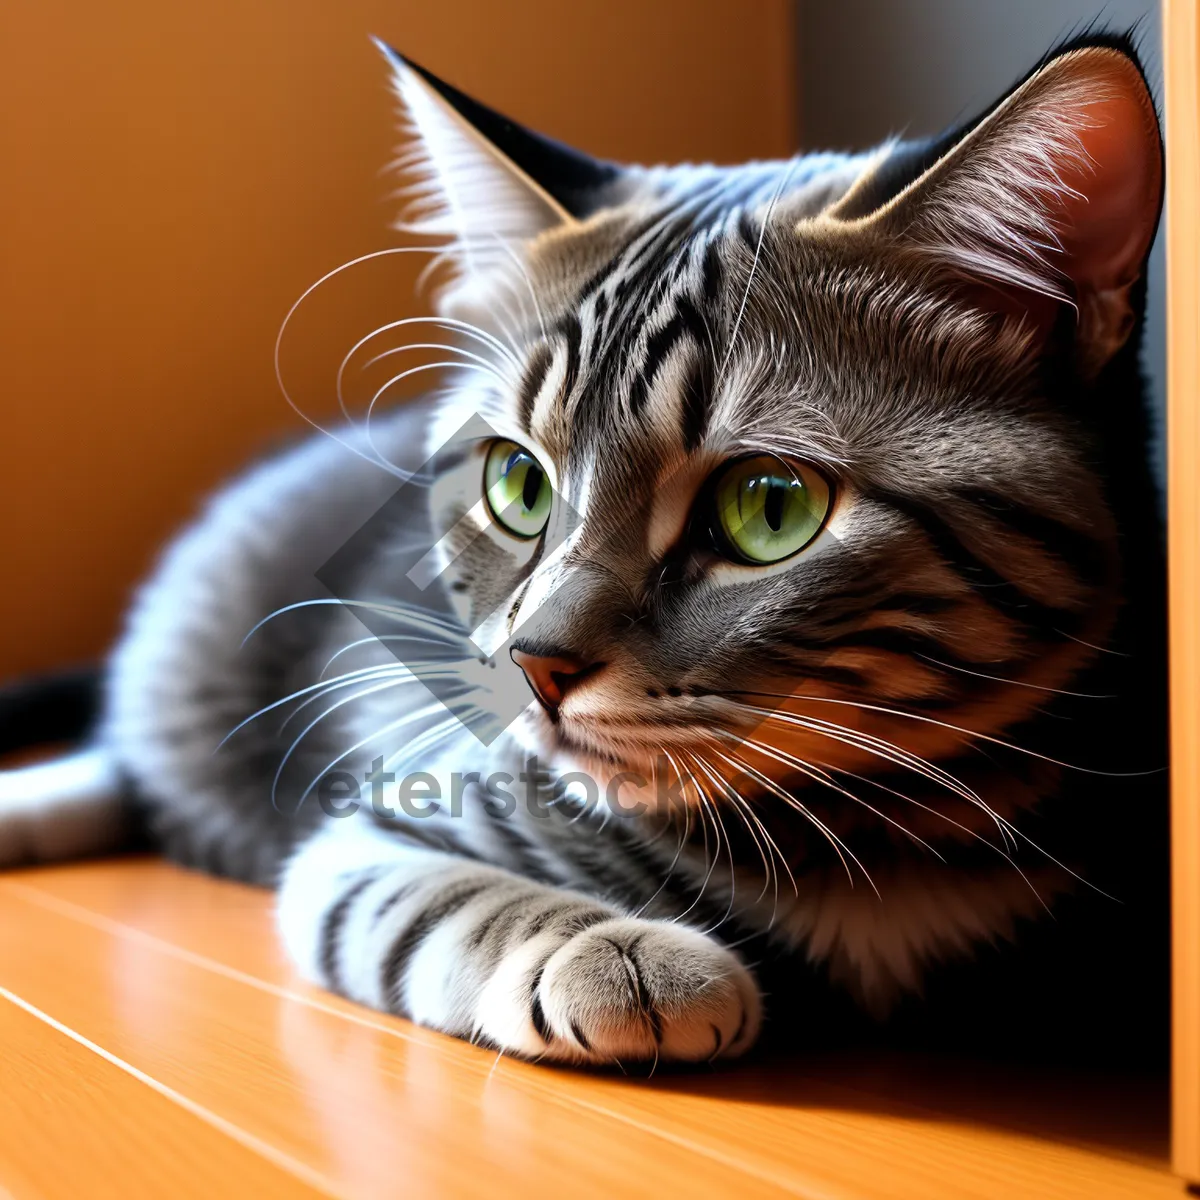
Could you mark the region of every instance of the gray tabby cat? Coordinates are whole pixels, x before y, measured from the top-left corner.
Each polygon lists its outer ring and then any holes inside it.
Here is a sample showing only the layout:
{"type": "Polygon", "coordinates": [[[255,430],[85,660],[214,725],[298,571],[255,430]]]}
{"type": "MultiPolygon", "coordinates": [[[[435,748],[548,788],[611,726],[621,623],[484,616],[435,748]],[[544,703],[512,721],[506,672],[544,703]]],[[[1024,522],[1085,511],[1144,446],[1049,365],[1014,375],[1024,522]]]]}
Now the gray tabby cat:
{"type": "Polygon", "coordinates": [[[1058,49],[980,119],[938,140],[739,167],[630,168],[594,161],[513,125],[390,50],[386,56],[414,134],[415,231],[444,239],[448,282],[434,318],[390,324],[356,346],[357,362],[390,367],[370,415],[259,466],[217,496],[143,586],[104,675],[100,723],[86,751],[0,779],[0,860],[17,863],[118,848],[141,828],[178,861],[279,888],[279,925],[290,955],[309,978],[368,1005],[517,1054],[569,1061],[704,1060],[742,1055],[761,1030],[761,988],[737,947],[754,938],[765,958],[804,960],[877,1012],[919,987],[929,965],[1003,938],[1078,884],[1067,840],[1034,845],[1021,819],[1061,790],[1055,726],[1039,717],[1101,660],[1121,604],[1122,529],[1150,512],[1148,481],[1131,448],[1145,263],[1159,216],[1163,173],[1157,115],[1128,40],[1091,35],[1058,49]],[[398,339],[443,346],[454,382],[427,402],[383,411],[405,364],[398,339]]]}

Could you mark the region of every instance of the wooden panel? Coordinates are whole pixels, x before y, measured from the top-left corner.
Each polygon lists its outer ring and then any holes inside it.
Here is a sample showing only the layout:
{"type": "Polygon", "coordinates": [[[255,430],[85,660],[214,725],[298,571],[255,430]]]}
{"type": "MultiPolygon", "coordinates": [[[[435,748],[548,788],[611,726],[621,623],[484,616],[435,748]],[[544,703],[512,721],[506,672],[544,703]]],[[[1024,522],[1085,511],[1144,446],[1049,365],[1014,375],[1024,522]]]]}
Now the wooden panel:
{"type": "MultiPolygon", "coordinates": [[[[155,551],[213,485],[258,451],[307,429],[279,395],[271,362],[276,332],[291,303],[326,271],[361,254],[397,244],[395,179],[382,171],[397,152],[398,135],[386,71],[367,34],[377,34],[499,109],[598,154],[634,160],[742,159],[794,150],[792,3],[787,0],[755,0],[752,18],[738,0],[523,0],[519,5],[478,0],[208,0],[200,6],[151,0],[6,0],[0,7],[0,229],[4,234],[0,284],[0,542],[6,586],[0,590],[0,677],[102,652],[113,635],[128,594],[155,551]]],[[[336,365],[362,333],[428,307],[414,292],[419,263],[406,254],[355,267],[308,300],[282,355],[286,378],[306,410],[325,421],[336,411],[332,385],[336,365]]]]}
{"type": "Polygon", "coordinates": [[[278,952],[266,893],[189,874],[148,861],[45,869],[0,878],[0,984],[331,1181],[340,1192],[359,1195],[598,1194],[780,1195],[895,1200],[1020,1196],[1024,1200],[1177,1197],[1180,1189],[1158,1152],[1153,1096],[1134,1081],[1049,1079],[976,1065],[926,1064],[913,1060],[762,1062],[722,1071],[636,1077],[570,1072],[516,1062],[360,1008],[299,983],[278,952]]]}
{"type": "MultiPolygon", "coordinates": [[[[328,1191],[338,1196],[526,1196],[532,1180],[548,1195],[657,1197],[693,1163],[691,1154],[636,1128],[614,1137],[602,1118],[577,1107],[566,1109],[549,1090],[536,1096],[492,1070],[497,1056],[429,1034],[399,1038],[380,1021],[343,1019],[333,1007],[296,1002],[140,940],[134,941],[43,909],[32,908],[8,892],[0,901],[0,985],[272,1150],[328,1181],[328,1191]]],[[[733,1195],[748,1182],[737,1168],[710,1161],[695,1183],[699,1197],[733,1195]]],[[[140,1118],[137,1097],[114,1117],[119,1128],[140,1118]]],[[[754,1191],[763,1197],[782,1194],[764,1181],[754,1191]]],[[[259,909],[265,917],[269,897],[259,894],[259,909]]]]}
{"type": "Polygon", "coordinates": [[[1164,11],[1167,165],[1168,399],[1168,472],[1172,741],[1173,1011],[1174,1160],[1177,1171],[1200,1184],[1200,84],[1200,30],[1196,0],[1166,0],[1164,11]]]}
{"type": "Polygon", "coordinates": [[[243,1194],[267,1197],[323,1195],[325,1190],[304,1180],[305,1169],[292,1164],[273,1166],[258,1149],[244,1146],[225,1131],[148,1088],[146,1084],[7,999],[0,999],[0,1044],[3,1048],[0,1082],[0,1196],[71,1200],[84,1196],[98,1200],[129,1200],[134,1197],[167,1196],[204,1200],[222,1192],[235,1177],[243,1194]]]}

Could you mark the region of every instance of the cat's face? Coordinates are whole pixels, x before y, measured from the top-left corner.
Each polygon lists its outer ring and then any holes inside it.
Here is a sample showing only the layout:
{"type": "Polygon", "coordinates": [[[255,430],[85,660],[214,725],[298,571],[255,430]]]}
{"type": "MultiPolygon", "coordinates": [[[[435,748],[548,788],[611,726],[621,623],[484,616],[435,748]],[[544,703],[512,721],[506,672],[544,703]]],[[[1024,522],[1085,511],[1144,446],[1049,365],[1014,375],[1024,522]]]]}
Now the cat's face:
{"type": "MultiPolygon", "coordinates": [[[[557,181],[528,191],[532,159],[522,141],[510,176],[476,162],[480,229],[459,230],[465,261],[443,312],[469,323],[489,369],[450,395],[434,441],[473,418],[487,422],[431,492],[447,582],[467,629],[512,672],[502,687],[529,688],[519,729],[530,744],[602,775],[628,768],[647,776],[664,754],[677,772],[772,785],[835,772],[928,762],[1014,724],[1067,683],[1106,635],[1118,600],[1115,536],[1087,417],[1094,386],[1136,323],[1136,290],[1158,213],[1162,173],[1152,107],[1135,63],[1099,46],[1054,58],[971,129],[937,147],[896,147],[867,158],[825,156],[743,169],[620,170],[597,164],[590,199],[580,200],[582,166],[573,158],[557,181]]],[[[468,152],[454,123],[425,136],[449,161],[468,152]]],[[[428,98],[415,74],[402,67],[397,84],[419,120],[428,98]]],[[[455,193],[455,214],[471,211],[470,188],[455,193]]],[[[448,118],[434,105],[425,125],[448,118]]]]}
{"type": "MultiPolygon", "coordinates": [[[[668,219],[661,239],[595,266],[584,228],[530,256],[534,288],[568,257],[605,273],[584,299],[551,308],[521,342],[514,386],[487,388],[494,440],[481,438],[436,490],[440,528],[456,530],[450,573],[463,620],[482,644],[570,663],[543,703],[531,691],[522,729],[542,752],[565,751],[602,775],[608,762],[646,773],[662,752],[727,773],[736,761],[777,780],[810,767],[860,769],[879,756],[861,737],[881,737],[911,753],[938,756],[962,736],[948,724],[991,733],[1017,719],[1070,677],[1112,619],[1113,535],[1083,427],[1046,395],[1029,336],[921,283],[907,263],[797,235],[794,223],[729,221],[681,236],[668,219]],[[929,717],[924,722],[860,707],[860,702],[929,717]]],[[[482,406],[477,391],[455,405],[482,406]]]]}

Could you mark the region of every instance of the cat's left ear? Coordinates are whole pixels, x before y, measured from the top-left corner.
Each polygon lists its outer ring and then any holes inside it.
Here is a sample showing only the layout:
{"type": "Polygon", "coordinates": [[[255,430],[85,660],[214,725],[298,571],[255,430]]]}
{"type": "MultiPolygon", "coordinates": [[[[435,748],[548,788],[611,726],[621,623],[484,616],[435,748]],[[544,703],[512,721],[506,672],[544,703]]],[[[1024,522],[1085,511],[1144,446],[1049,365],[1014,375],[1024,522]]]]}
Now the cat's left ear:
{"type": "Polygon", "coordinates": [[[1127,46],[1101,42],[1068,48],[1049,59],[938,157],[923,173],[878,210],[856,215],[854,190],[826,214],[845,230],[870,230],[934,260],[965,284],[974,302],[1024,316],[1045,331],[1055,322],[1064,302],[1075,307],[1076,358],[1083,375],[1093,377],[1127,340],[1136,320],[1133,296],[1157,228],[1163,192],[1163,152],[1156,111],[1140,67],[1127,46]]]}
{"type": "Polygon", "coordinates": [[[411,190],[413,203],[400,227],[408,231],[447,239],[458,276],[456,290],[472,290],[484,285],[487,274],[509,265],[522,244],[551,229],[580,220],[610,203],[620,191],[622,172],[619,166],[593,158],[535,132],[481,104],[381,42],[376,42],[392,70],[393,83],[409,122],[414,144],[401,162],[417,182],[411,190]]]}

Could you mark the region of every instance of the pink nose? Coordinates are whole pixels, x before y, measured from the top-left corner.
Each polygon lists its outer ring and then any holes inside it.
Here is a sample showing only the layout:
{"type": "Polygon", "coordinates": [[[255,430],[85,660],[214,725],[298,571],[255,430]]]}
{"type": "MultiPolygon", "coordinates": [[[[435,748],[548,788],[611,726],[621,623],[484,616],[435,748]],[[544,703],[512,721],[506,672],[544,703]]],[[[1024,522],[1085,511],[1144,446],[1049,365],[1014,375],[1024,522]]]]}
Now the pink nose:
{"type": "Polygon", "coordinates": [[[555,715],[567,692],[585,678],[601,668],[602,663],[588,663],[577,656],[568,654],[556,655],[538,655],[513,647],[510,652],[512,659],[521,669],[538,699],[551,715],[555,715]]]}

